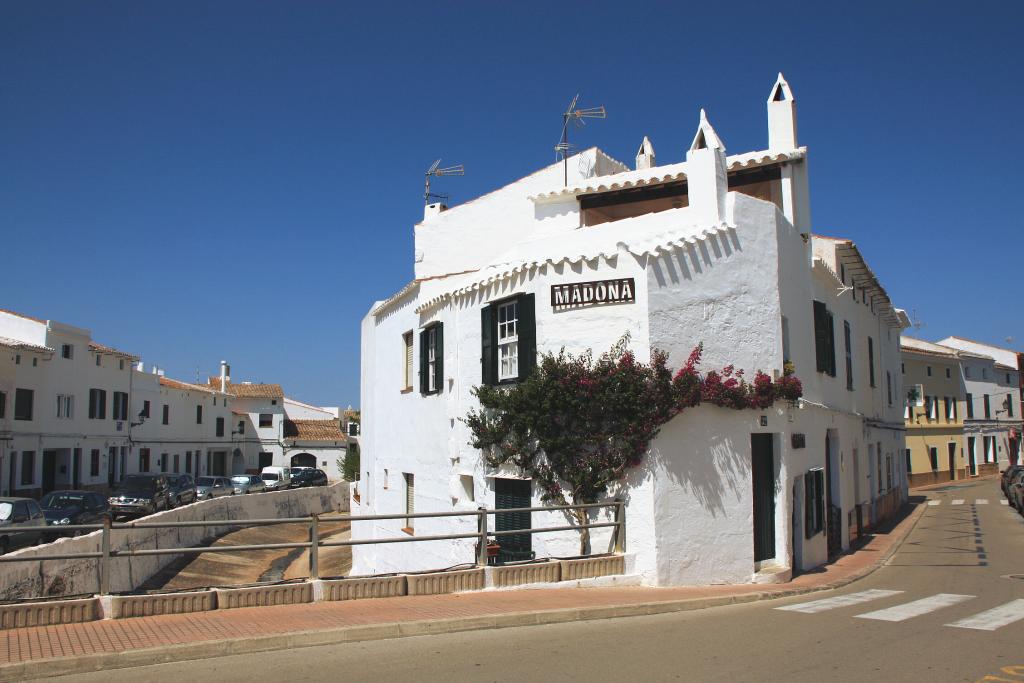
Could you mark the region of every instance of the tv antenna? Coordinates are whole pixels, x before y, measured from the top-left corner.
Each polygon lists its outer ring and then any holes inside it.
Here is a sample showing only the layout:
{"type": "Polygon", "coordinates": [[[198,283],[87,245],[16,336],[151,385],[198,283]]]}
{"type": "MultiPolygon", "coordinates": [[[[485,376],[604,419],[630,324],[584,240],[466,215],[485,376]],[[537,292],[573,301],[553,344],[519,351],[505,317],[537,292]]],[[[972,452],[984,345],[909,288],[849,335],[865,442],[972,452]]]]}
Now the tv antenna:
{"type": "Polygon", "coordinates": [[[911,326],[916,330],[914,331],[919,332],[922,328],[926,327],[926,324],[920,320],[917,314],[916,309],[913,309],[911,316],[911,326]]]}
{"type": "Polygon", "coordinates": [[[570,120],[577,127],[584,127],[586,118],[608,118],[604,105],[588,108],[578,108],[577,105],[580,94],[577,94],[570,103],[566,111],[562,114],[563,122],[560,141],[555,147],[556,158],[560,157],[563,162],[564,174],[564,183],[567,187],[567,159],[572,148],[568,140],[568,133],[570,120]]]}
{"type": "Polygon", "coordinates": [[[465,174],[464,165],[460,164],[442,168],[440,167],[441,159],[437,159],[425,173],[425,187],[424,196],[425,204],[430,204],[432,198],[446,202],[448,199],[448,194],[439,194],[431,193],[431,177],[452,176],[462,176],[465,174]]]}

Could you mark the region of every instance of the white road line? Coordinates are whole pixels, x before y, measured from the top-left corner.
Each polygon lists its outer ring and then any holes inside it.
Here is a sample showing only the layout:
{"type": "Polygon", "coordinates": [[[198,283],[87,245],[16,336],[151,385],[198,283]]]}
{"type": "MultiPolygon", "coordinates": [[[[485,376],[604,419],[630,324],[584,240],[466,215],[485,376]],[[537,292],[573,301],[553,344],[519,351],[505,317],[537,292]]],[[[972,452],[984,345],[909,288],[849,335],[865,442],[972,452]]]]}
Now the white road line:
{"type": "Polygon", "coordinates": [[[965,501],[964,499],[954,499],[951,504],[955,506],[958,505],[963,505],[965,501]]]}
{"type": "Polygon", "coordinates": [[[976,505],[987,505],[989,501],[986,499],[977,499],[975,502],[976,505]]]}
{"type": "Polygon", "coordinates": [[[855,615],[858,618],[896,622],[903,621],[915,617],[974,598],[976,596],[940,593],[930,597],[914,601],[886,609],[855,615]]]}
{"type": "Polygon", "coordinates": [[[1008,501],[1004,499],[1005,500],[1000,500],[1000,505],[1008,505],[1008,501]]]}
{"type": "Polygon", "coordinates": [[[1001,627],[1015,622],[1024,619],[1024,599],[1017,599],[999,607],[982,612],[978,614],[946,625],[951,627],[990,631],[994,631],[1001,627]]]}
{"type": "Polygon", "coordinates": [[[941,500],[929,500],[928,503],[929,506],[937,506],[941,504],[941,500]]]}
{"type": "Polygon", "coordinates": [[[873,589],[866,591],[807,602],[774,608],[778,610],[791,611],[810,614],[858,604],[903,593],[903,591],[873,589]]]}

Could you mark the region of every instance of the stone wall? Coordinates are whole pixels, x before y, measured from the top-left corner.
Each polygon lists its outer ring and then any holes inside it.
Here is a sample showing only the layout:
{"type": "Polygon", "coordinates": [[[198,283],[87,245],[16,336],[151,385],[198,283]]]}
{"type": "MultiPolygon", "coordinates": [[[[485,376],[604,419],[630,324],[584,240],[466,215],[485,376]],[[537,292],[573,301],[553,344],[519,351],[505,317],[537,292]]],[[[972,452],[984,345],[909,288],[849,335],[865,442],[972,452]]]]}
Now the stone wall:
{"type": "MultiPolygon", "coordinates": [[[[111,531],[111,548],[115,550],[133,550],[197,546],[205,539],[225,534],[233,523],[238,524],[247,519],[302,517],[313,513],[348,512],[349,483],[343,482],[328,487],[307,488],[268,493],[225,497],[200,502],[148,516],[146,522],[225,521],[223,526],[205,527],[117,529],[111,531]]],[[[63,560],[43,560],[35,562],[0,563],[0,600],[93,594],[99,591],[98,558],[63,560]]],[[[133,590],[180,556],[179,554],[113,558],[111,562],[110,590],[113,594],[133,590]]],[[[81,537],[60,539],[55,542],[13,552],[7,557],[30,557],[42,555],[99,552],[101,532],[97,531],[81,537]]]]}

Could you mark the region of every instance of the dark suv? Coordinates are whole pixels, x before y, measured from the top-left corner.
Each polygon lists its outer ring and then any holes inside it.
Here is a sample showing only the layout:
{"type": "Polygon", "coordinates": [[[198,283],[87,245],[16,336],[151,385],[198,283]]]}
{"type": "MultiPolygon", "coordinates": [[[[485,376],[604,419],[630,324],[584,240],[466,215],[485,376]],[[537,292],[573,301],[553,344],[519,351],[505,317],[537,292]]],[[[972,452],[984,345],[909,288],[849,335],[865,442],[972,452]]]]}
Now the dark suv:
{"type": "Polygon", "coordinates": [[[126,515],[148,515],[160,510],[168,510],[170,499],[170,492],[166,475],[160,474],[147,475],[143,474],[126,476],[109,499],[110,511],[113,516],[126,515]]]}
{"type": "Polygon", "coordinates": [[[176,507],[192,503],[196,501],[196,484],[190,474],[173,474],[167,475],[169,490],[169,507],[176,507]]]}

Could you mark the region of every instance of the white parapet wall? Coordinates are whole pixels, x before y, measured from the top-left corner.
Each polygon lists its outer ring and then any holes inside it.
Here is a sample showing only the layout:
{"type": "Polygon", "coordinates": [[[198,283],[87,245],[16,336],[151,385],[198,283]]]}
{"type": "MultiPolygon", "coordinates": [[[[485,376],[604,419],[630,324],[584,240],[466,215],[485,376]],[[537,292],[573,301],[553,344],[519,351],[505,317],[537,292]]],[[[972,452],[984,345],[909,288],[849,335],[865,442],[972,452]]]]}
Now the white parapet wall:
{"type": "MultiPolygon", "coordinates": [[[[198,546],[204,538],[219,536],[248,519],[264,519],[305,517],[314,513],[349,512],[349,483],[341,482],[330,486],[248,495],[224,497],[192,504],[146,517],[145,522],[227,521],[223,526],[204,527],[114,529],[111,533],[111,550],[134,550],[198,546]]],[[[0,563],[0,600],[9,600],[94,594],[99,591],[99,558],[0,563]]],[[[133,591],[182,554],[132,557],[115,557],[111,559],[110,592],[115,593],[133,591]]],[[[97,531],[81,537],[60,539],[55,542],[17,551],[7,557],[30,557],[46,555],[99,552],[101,532],[97,531]]]]}

